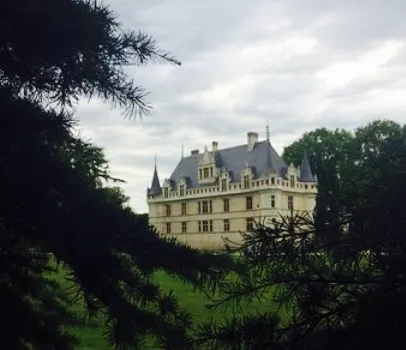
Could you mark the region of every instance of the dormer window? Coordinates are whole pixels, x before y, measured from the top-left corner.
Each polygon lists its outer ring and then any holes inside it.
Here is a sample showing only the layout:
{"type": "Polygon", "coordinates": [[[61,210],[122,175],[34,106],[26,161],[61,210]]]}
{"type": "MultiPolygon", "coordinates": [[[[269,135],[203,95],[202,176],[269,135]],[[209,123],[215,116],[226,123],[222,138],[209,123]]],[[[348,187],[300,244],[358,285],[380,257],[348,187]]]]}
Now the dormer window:
{"type": "Polygon", "coordinates": [[[205,179],[209,177],[209,168],[204,168],[203,172],[204,176],[203,176],[205,179]]]}
{"type": "Polygon", "coordinates": [[[290,187],[293,188],[295,187],[295,177],[296,176],[292,175],[290,177],[290,187]]]}
{"type": "Polygon", "coordinates": [[[164,197],[167,198],[169,197],[169,189],[170,188],[166,187],[164,189],[164,197]]]}
{"type": "Polygon", "coordinates": [[[185,185],[180,185],[179,190],[179,194],[180,196],[184,196],[185,194],[185,185]]]}
{"type": "Polygon", "coordinates": [[[222,191],[226,191],[227,189],[227,179],[222,179],[221,182],[221,189],[222,191]]]}
{"type": "Polygon", "coordinates": [[[243,177],[244,183],[244,188],[249,188],[250,186],[250,180],[249,175],[244,175],[244,179],[243,177]]]}

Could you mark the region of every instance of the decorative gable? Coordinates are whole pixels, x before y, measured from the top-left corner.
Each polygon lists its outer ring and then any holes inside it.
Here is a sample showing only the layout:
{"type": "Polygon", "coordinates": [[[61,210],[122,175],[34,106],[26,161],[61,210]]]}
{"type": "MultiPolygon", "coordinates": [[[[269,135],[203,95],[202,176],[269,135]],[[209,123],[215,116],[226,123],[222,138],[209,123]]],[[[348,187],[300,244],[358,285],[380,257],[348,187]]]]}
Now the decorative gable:
{"type": "Polygon", "coordinates": [[[204,152],[205,153],[199,155],[198,162],[198,179],[200,184],[209,184],[215,182],[219,174],[219,170],[216,166],[216,157],[215,155],[216,151],[209,152],[206,146],[204,152]]]}

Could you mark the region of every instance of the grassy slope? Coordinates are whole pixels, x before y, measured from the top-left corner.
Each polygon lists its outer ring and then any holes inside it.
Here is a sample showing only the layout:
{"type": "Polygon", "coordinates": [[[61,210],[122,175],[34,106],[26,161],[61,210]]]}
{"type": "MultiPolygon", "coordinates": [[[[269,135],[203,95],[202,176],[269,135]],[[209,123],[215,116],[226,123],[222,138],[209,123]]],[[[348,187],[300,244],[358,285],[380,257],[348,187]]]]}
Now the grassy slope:
{"type": "MultiPolygon", "coordinates": [[[[197,325],[214,318],[217,322],[221,322],[226,316],[232,316],[232,310],[225,311],[220,309],[209,311],[204,307],[209,301],[205,295],[193,290],[192,286],[183,283],[178,280],[171,277],[162,272],[156,274],[156,279],[164,290],[172,290],[179,299],[182,305],[190,311],[196,325],[197,325]]],[[[80,342],[79,350],[84,350],[107,349],[107,343],[103,337],[103,319],[94,319],[90,320],[84,319],[85,311],[84,307],[82,303],[73,304],[71,309],[82,318],[84,323],[80,326],[73,327],[70,331],[79,338],[80,342]]],[[[251,312],[261,308],[261,304],[257,303],[245,307],[243,312],[251,312]]],[[[57,278],[63,286],[68,286],[62,270],[57,276],[57,278]]]]}

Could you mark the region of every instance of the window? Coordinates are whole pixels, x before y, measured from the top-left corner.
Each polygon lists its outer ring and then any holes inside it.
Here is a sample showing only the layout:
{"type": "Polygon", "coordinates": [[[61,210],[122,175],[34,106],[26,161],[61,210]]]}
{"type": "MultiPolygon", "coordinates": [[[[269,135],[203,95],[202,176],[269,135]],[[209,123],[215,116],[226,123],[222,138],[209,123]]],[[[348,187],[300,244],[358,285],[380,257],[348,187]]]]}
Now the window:
{"type": "Polygon", "coordinates": [[[252,231],[253,229],[254,224],[253,226],[254,221],[253,218],[247,218],[246,221],[246,230],[248,231],[252,231]]]}
{"type": "Polygon", "coordinates": [[[212,213],[213,209],[212,200],[208,201],[204,201],[198,202],[199,208],[199,213],[212,213]]]}
{"type": "Polygon", "coordinates": [[[185,186],[184,185],[180,185],[180,189],[179,193],[180,191],[180,196],[184,196],[185,194],[185,186]]]}
{"type": "Polygon", "coordinates": [[[288,196],[288,209],[291,211],[295,210],[294,209],[294,200],[293,196],[288,196]]]}
{"type": "Polygon", "coordinates": [[[168,187],[165,187],[164,190],[164,197],[167,198],[168,198],[169,194],[169,190],[168,187]]]}
{"type": "Polygon", "coordinates": [[[169,233],[167,234],[171,233],[171,223],[166,223],[166,233],[169,233]]]}
{"type": "Polygon", "coordinates": [[[168,203],[165,207],[166,207],[166,216],[171,216],[171,207],[168,203]]]}
{"type": "Polygon", "coordinates": [[[187,222],[185,221],[183,222],[182,223],[182,233],[186,233],[187,231],[187,222]]]}
{"type": "Polygon", "coordinates": [[[271,179],[271,184],[274,185],[275,183],[275,179],[273,176],[271,179]]]}
{"type": "Polygon", "coordinates": [[[199,200],[198,205],[198,212],[200,215],[201,211],[201,203],[199,200]]]}
{"type": "Polygon", "coordinates": [[[202,222],[202,231],[204,232],[208,232],[208,222],[209,221],[205,220],[203,221],[202,222]]]}
{"type": "Polygon", "coordinates": [[[203,178],[202,173],[202,169],[199,169],[199,176],[201,180],[203,178]]]}
{"type": "Polygon", "coordinates": [[[182,203],[181,206],[181,215],[186,215],[187,208],[187,204],[186,203],[182,203]]]}
{"type": "Polygon", "coordinates": [[[249,188],[249,175],[245,175],[244,178],[244,188],[249,188]]]}
{"type": "Polygon", "coordinates": [[[210,171],[210,177],[213,177],[213,169],[211,166],[210,171]]]}
{"type": "Polygon", "coordinates": [[[305,189],[308,189],[308,185],[306,183],[304,186],[305,189]]]}
{"type": "Polygon", "coordinates": [[[224,199],[223,200],[223,206],[224,212],[228,212],[230,211],[229,200],[228,198],[224,199]]]}
{"type": "Polygon", "coordinates": [[[222,191],[226,191],[227,189],[227,179],[222,179],[221,182],[221,189],[222,191]]]}
{"type": "Polygon", "coordinates": [[[208,178],[209,176],[209,169],[208,168],[204,168],[203,173],[204,175],[203,176],[204,178],[208,178]]]}
{"type": "Polygon", "coordinates": [[[224,233],[225,232],[229,232],[230,230],[230,223],[229,219],[224,219],[223,224],[224,233]]]}
{"type": "Polygon", "coordinates": [[[271,207],[274,208],[275,208],[275,195],[271,195],[271,207]]]}
{"type": "Polygon", "coordinates": [[[294,188],[295,186],[295,178],[292,174],[290,177],[290,187],[294,188]]]}
{"type": "Polygon", "coordinates": [[[250,196],[246,198],[246,210],[252,210],[252,197],[250,196]]]}
{"type": "Polygon", "coordinates": [[[208,213],[208,201],[202,201],[202,212],[204,213],[208,213]]]}
{"type": "Polygon", "coordinates": [[[212,232],[213,232],[213,222],[211,219],[209,222],[209,231],[212,232]]]}
{"type": "Polygon", "coordinates": [[[198,221],[198,231],[201,232],[202,230],[202,226],[201,221],[198,221]]]}

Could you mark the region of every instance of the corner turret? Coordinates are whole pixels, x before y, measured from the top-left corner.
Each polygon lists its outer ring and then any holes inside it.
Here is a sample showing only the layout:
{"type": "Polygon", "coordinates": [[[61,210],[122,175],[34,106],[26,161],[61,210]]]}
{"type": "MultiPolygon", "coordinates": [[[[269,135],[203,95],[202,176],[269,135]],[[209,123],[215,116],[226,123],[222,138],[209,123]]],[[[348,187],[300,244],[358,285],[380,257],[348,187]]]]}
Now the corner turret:
{"type": "Polygon", "coordinates": [[[305,151],[303,156],[302,161],[300,168],[300,175],[299,180],[302,182],[317,182],[316,178],[315,177],[312,172],[309,162],[307,154],[307,152],[305,151]]]}
{"type": "Polygon", "coordinates": [[[155,161],[154,172],[152,181],[151,186],[152,187],[148,188],[148,195],[159,195],[162,193],[162,189],[160,185],[156,164],[156,159],[155,161]]]}

